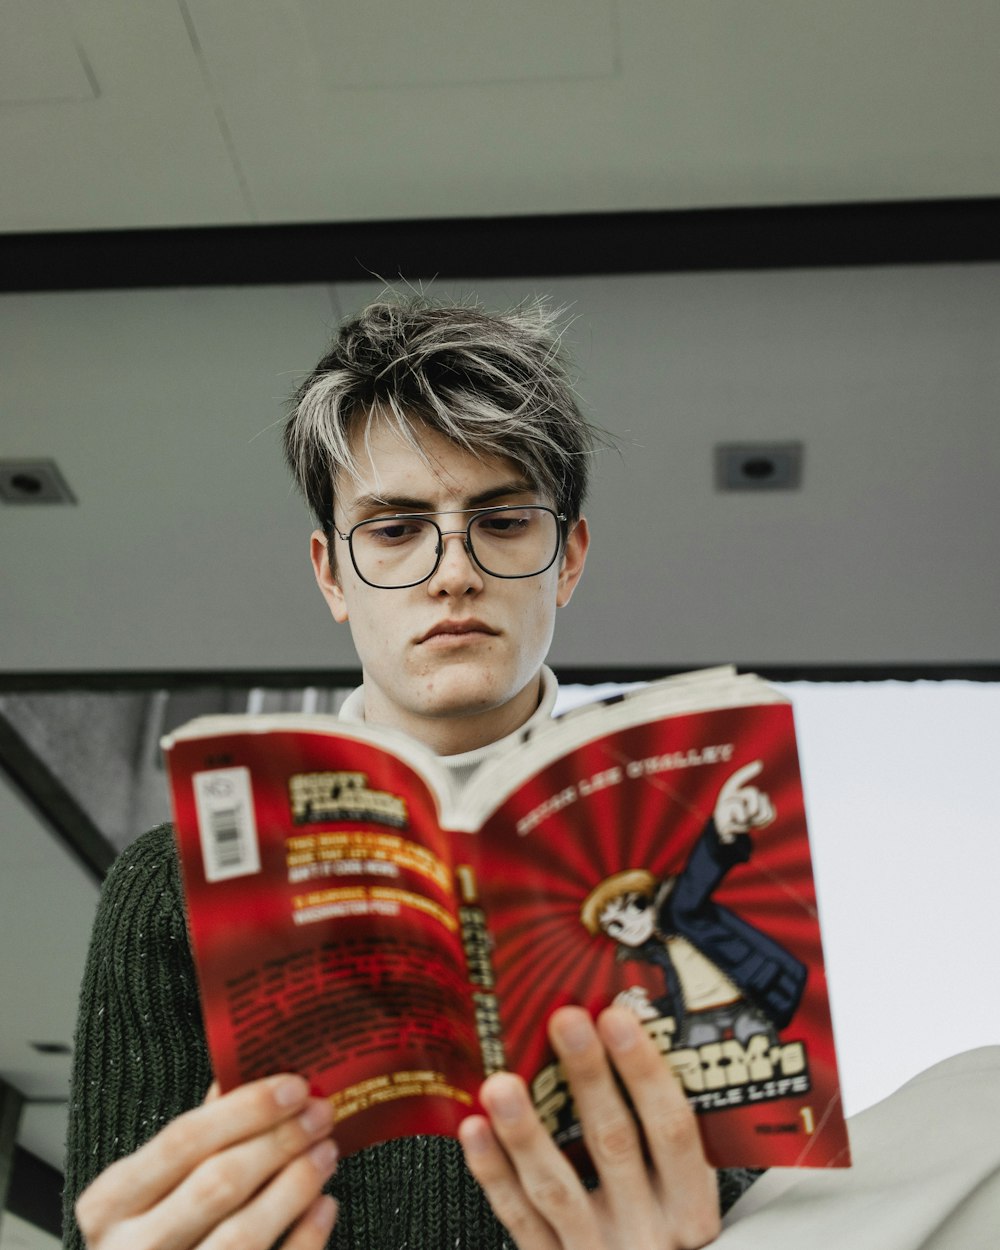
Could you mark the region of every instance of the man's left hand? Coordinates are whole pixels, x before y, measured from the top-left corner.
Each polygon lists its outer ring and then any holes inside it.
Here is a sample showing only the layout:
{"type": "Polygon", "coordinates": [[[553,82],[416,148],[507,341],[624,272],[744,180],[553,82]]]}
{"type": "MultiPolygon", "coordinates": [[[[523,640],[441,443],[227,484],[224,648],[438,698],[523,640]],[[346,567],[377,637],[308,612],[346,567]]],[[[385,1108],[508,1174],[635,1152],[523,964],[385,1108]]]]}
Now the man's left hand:
{"type": "Polygon", "coordinates": [[[540,1121],[522,1080],[510,1073],[496,1073],[483,1084],[480,1098],[489,1116],[469,1116],[458,1130],[468,1166],[521,1250],[695,1250],[716,1238],[720,1228],[716,1178],[705,1160],[693,1114],[675,1076],[631,1011],[614,1005],[602,1013],[595,1026],[587,1012],[577,1007],[560,1008],[550,1019],[549,1035],[569,1082],[583,1129],[583,1138],[597,1171],[600,1187],[589,1193],[540,1121]],[[620,1076],[635,1107],[648,1148],[649,1162],[645,1160],[635,1119],[617,1089],[614,1072],[620,1076]]]}

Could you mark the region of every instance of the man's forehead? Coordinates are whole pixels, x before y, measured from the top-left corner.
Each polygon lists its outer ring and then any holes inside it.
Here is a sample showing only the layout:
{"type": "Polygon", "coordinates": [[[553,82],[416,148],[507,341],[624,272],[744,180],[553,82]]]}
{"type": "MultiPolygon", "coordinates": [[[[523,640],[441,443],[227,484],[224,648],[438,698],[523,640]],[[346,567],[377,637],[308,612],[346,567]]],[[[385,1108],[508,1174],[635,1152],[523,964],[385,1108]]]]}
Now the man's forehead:
{"type": "Polygon", "coordinates": [[[386,506],[413,511],[483,506],[504,495],[529,492],[534,489],[521,468],[506,458],[490,455],[477,455],[421,423],[415,423],[416,447],[398,431],[379,421],[365,433],[359,431],[351,441],[357,472],[340,471],[334,481],[335,492],[347,511],[363,511],[386,506]]]}

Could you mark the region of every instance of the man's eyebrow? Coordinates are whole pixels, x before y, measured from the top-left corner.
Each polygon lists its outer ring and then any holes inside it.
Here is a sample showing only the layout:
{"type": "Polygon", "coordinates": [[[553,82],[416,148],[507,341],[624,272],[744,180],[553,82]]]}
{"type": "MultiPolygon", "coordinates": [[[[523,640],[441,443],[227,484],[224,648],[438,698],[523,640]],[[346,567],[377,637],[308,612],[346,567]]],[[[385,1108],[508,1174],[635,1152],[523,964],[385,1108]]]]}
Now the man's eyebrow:
{"type": "MultiPolygon", "coordinates": [[[[379,511],[388,508],[401,512],[424,512],[433,513],[438,510],[434,502],[430,500],[402,495],[386,495],[371,494],[358,497],[351,505],[351,512],[356,513],[379,511]]],[[[494,500],[512,495],[532,493],[537,489],[525,479],[519,478],[507,481],[465,498],[463,502],[465,508],[475,508],[487,505],[494,500]]]]}
{"type": "Polygon", "coordinates": [[[468,507],[476,507],[487,504],[495,499],[510,495],[530,493],[534,493],[536,488],[524,478],[518,478],[491,488],[467,499],[468,507]]]}

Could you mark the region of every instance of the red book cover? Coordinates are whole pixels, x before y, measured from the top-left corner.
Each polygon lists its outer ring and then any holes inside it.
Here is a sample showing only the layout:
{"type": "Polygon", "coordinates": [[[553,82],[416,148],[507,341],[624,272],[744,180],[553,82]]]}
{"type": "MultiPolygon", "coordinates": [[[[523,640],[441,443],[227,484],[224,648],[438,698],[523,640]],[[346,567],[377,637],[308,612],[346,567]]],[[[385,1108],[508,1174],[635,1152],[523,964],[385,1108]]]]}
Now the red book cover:
{"type": "Polygon", "coordinates": [[[617,999],[639,1014],[697,1111],[707,1157],[716,1166],[845,1166],[850,1160],[841,1106],[791,707],[756,678],[667,680],[613,705],[573,713],[484,767],[461,796],[433,756],[403,736],[315,716],[217,717],[194,722],[165,741],[191,935],[212,1062],[223,1089],[277,1071],[298,1071],[333,1102],[343,1154],[391,1137],[423,1133],[455,1134],[487,1073],[504,1067],[523,1075],[545,1125],[583,1171],[587,1166],[570,1096],[545,1036],[545,1021],[560,1004],[577,1003],[595,1013],[617,999]]]}

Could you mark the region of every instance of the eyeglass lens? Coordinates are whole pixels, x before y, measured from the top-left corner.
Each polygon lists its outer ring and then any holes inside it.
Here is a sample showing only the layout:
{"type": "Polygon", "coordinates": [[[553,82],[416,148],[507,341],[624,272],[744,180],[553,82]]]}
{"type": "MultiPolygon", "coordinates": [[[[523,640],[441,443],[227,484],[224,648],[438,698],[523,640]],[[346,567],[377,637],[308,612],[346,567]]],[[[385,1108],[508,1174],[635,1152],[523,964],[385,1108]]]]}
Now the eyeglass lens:
{"type": "MultiPolygon", "coordinates": [[[[476,561],[484,571],[499,577],[527,577],[545,570],[554,560],[559,540],[558,521],[552,512],[537,505],[481,513],[468,526],[468,541],[476,561]]],[[[359,575],[371,584],[387,588],[401,587],[422,582],[431,576],[437,566],[441,527],[426,517],[387,517],[363,523],[354,529],[351,536],[352,553],[359,575]]]]}

